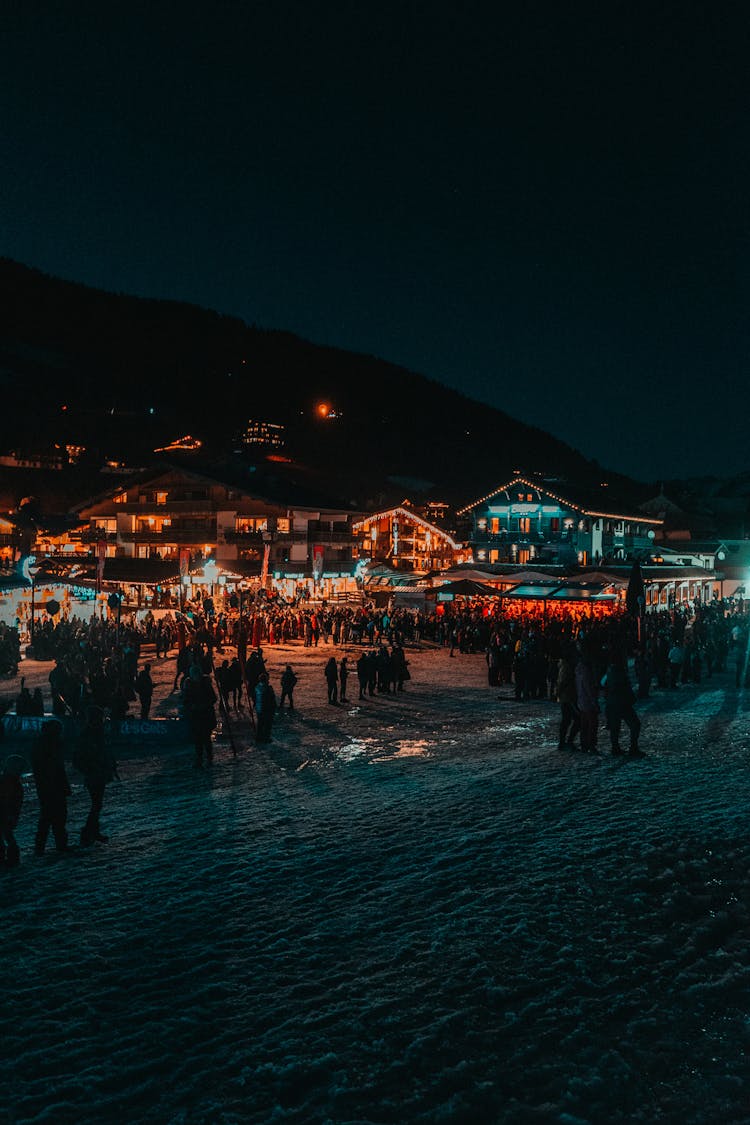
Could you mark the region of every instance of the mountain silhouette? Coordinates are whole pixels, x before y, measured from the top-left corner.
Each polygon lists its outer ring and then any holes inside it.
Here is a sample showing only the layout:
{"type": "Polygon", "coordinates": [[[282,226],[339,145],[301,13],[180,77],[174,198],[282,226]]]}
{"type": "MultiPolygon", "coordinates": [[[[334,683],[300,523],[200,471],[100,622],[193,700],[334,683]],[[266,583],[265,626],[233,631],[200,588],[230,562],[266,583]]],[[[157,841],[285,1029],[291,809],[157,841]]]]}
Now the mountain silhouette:
{"type": "MultiPolygon", "coordinates": [[[[84,445],[92,464],[108,457],[143,465],[155,460],[153,451],[187,433],[202,441],[201,456],[215,459],[263,457],[263,451],[244,448],[236,440],[251,418],[285,426],[284,456],[334,480],[347,482],[346,492],[362,503],[377,497],[436,497],[463,503],[519,470],[591,484],[606,479],[626,483],[553,436],[419,374],[374,357],[312,343],[290,333],[266,330],[190,304],[115,294],[58,279],[8,259],[0,259],[0,390],[6,406],[0,418],[0,451],[84,445]]],[[[513,372],[498,372],[498,398],[513,372]]]]}

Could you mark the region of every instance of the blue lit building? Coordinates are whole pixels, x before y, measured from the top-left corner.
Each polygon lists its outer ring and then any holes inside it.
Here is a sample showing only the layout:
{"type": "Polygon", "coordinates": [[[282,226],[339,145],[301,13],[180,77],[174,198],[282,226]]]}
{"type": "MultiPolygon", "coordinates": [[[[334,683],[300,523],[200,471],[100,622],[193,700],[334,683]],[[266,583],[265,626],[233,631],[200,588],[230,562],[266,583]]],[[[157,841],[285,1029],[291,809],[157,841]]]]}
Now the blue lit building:
{"type": "Polygon", "coordinates": [[[466,519],[465,537],[471,543],[475,562],[527,564],[541,562],[589,566],[647,556],[653,551],[653,540],[658,535],[663,521],[644,514],[631,505],[623,505],[612,498],[606,485],[590,490],[568,487],[560,483],[529,479],[518,475],[460,510],[457,515],[466,519]]]}

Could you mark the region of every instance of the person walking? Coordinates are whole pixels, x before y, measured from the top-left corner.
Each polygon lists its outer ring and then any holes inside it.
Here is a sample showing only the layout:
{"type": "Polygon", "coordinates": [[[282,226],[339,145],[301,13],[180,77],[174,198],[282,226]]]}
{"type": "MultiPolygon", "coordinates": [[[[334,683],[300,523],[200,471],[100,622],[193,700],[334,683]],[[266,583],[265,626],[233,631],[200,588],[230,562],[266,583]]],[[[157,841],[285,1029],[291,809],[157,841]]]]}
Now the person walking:
{"type": "Polygon", "coordinates": [[[335,657],[331,656],[327,662],[324,669],[324,676],[327,682],[328,704],[338,705],[337,693],[338,671],[335,657]]]}
{"type": "Polygon", "coordinates": [[[109,837],[102,833],[100,825],[100,816],[107,784],[115,778],[119,780],[117,765],[112,752],[105,739],[104,712],[100,707],[91,706],[88,711],[87,722],[80,736],[79,743],[73,758],[73,766],[82,773],[85,787],[90,795],[90,807],[87,819],[80,833],[80,843],[84,848],[97,843],[108,843],[109,837]]]}
{"type": "Polygon", "coordinates": [[[50,828],[53,834],[57,852],[62,853],[69,851],[67,829],[67,798],[72,793],[64,764],[62,742],[62,726],[57,720],[49,720],[42,724],[41,732],[32,750],[32,768],[39,804],[39,813],[34,850],[36,856],[43,856],[50,828]]]}
{"type": "Polygon", "coordinates": [[[298,677],[294,672],[291,665],[287,664],[284,672],[282,673],[280,682],[281,686],[281,694],[278,708],[283,710],[285,699],[289,700],[289,710],[294,711],[294,706],[293,695],[294,689],[298,681],[298,677]]]}

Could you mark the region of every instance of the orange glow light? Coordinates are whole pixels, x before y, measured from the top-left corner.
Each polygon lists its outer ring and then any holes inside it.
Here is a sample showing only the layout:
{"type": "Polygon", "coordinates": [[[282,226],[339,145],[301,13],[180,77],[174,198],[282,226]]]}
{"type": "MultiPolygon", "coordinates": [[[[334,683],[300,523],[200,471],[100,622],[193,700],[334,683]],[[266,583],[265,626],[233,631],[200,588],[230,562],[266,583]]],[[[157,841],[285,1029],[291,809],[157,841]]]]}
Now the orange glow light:
{"type": "Polygon", "coordinates": [[[316,410],[318,415],[323,418],[327,418],[330,413],[330,405],[324,402],[320,402],[317,406],[316,410]]]}

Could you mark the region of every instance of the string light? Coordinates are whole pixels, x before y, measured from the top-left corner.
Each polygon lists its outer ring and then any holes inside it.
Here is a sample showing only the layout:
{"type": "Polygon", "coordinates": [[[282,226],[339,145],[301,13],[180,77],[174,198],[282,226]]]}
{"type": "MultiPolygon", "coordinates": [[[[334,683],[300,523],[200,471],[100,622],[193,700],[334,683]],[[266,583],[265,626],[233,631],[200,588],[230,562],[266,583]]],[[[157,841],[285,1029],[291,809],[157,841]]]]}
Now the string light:
{"type": "Polygon", "coordinates": [[[406,508],[400,506],[381,512],[370,515],[363,519],[352,524],[352,531],[364,529],[367,525],[382,519],[391,518],[395,516],[403,516],[419,525],[428,531],[437,535],[446,541],[453,550],[462,550],[462,545],[456,542],[446,533],[406,508]]]}
{"type": "Polygon", "coordinates": [[[460,516],[501,493],[510,491],[513,487],[521,484],[550,497],[561,504],[584,515],[621,521],[635,522],[659,526],[663,525],[663,520],[644,517],[640,515],[632,515],[626,516],[587,509],[571,501],[556,494],[547,488],[543,488],[523,477],[519,476],[498,487],[488,494],[459,510],[456,515],[460,516]]]}

